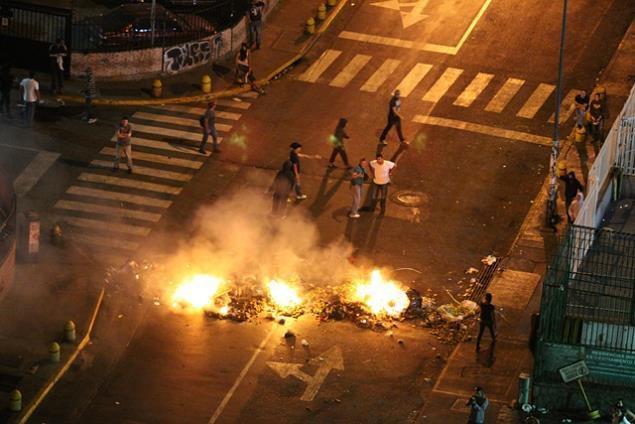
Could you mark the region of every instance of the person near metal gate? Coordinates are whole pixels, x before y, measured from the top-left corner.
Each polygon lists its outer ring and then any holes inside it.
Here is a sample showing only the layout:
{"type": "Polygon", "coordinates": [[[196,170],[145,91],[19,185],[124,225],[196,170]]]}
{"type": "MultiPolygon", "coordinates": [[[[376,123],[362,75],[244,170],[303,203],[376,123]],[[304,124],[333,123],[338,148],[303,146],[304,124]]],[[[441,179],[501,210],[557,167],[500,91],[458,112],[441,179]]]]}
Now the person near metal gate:
{"type": "Polygon", "coordinates": [[[252,1],[247,13],[248,17],[249,39],[249,48],[260,49],[262,38],[262,18],[263,10],[266,6],[265,2],[260,0],[252,0],[252,1]]]}
{"type": "Polygon", "coordinates": [[[68,54],[68,50],[64,42],[61,38],[57,38],[54,44],[49,47],[49,54],[51,65],[52,78],[51,83],[51,90],[52,94],[62,94],[63,90],[64,70],[64,62],[65,58],[68,54]]]}

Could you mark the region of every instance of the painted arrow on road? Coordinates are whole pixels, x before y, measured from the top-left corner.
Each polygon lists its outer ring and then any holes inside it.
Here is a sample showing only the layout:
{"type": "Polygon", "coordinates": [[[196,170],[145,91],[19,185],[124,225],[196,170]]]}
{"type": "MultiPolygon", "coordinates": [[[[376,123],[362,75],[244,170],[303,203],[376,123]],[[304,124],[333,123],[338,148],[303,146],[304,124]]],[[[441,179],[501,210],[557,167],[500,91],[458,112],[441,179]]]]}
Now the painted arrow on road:
{"type": "Polygon", "coordinates": [[[402,25],[404,29],[409,27],[428,17],[423,11],[427,5],[429,0],[420,0],[408,2],[399,2],[399,0],[387,0],[379,2],[371,3],[372,6],[376,6],[398,11],[400,12],[402,20],[402,25]],[[403,7],[413,7],[409,12],[401,11],[403,7]]]}
{"type": "Polygon", "coordinates": [[[317,394],[321,386],[332,369],[340,370],[344,370],[344,364],[341,350],[338,346],[334,346],[322,354],[309,360],[309,364],[318,366],[317,372],[312,376],[300,370],[305,364],[277,362],[267,362],[267,365],[277,373],[282,379],[292,376],[308,384],[300,400],[305,401],[312,401],[317,394]]]}

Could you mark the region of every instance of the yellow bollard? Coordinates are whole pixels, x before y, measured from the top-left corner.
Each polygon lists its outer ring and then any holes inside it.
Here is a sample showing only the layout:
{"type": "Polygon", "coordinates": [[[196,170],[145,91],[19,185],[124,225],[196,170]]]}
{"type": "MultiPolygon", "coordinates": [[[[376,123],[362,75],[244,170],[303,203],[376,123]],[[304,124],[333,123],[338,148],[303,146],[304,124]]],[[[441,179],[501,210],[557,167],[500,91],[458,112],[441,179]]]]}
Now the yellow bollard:
{"type": "Polygon", "coordinates": [[[10,392],[9,401],[9,410],[12,412],[20,412],[22,409],[22,397],[21,392],[17,389],[15,389],[10,392]]]}
{"type": "Polygon", "coordinates": [[[326,18],[326,7],[324,3],[321,3],[318,7],[317,15],[317,19],[320,21],[324,21],[326,18]]]}
{"type": "Polygon", "coordinates": [[[56,363],[60,361],[60,345],[56,342],[52,342],[49,347],[49,351],[50,359],[51,362],[56,363]]]}
{"type": "Polygon", "coordinates": [[[157,97],[157,98],[162,96],[162,83],[160,79],[155,79],[152,84],[152,93],[153,97],[157,97]]]}
{"type": "Polygon", "coordinates": [[[203,75],[201,80],[201,84],[202,92],[205,93],[211,93],[212,89],[212,80],[210,76],[208,75],[203,75]]]}
{"type": "Polygon", "coordinates": [[[559,161],[558,161],[557,165],[558,173],[559,176],[565,176],[567,173],[567,166],[565,161],[563,160],[559,161]]]}
{"type": "Polygon", "coordinates": [[[327,6],[330,7],[334,7],[336,5],[336,1],[338,0],[327,0],[327,6]]]}
{"type": "Polygon", "coordinates": [[[67,321],[64,328],[65,340],[68,342],[74,342],[76,339],[76,327],[73,321],[67,321]]]}
{"type": "Polygon", "coordinates": [[[306,24],[306,33],[309,34],[314,34],[315,32],[315,22],[314,18],[311,17],[307,19],[306,24]]]}
{"type": "Polygon", "coordinates": [[[584,142],[585,142],[586,138],[586,130],[584,126],[579,126],[581,127],[576,127],[574,131],[574,141],[579,143],[584,142]]]}

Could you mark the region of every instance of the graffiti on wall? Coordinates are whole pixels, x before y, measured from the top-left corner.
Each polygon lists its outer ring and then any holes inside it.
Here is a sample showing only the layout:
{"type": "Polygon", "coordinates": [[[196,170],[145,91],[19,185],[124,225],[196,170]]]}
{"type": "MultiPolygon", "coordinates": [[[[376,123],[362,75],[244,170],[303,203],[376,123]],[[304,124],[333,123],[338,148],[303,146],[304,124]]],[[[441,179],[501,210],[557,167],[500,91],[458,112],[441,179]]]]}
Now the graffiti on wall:
{"type": "Polygon", "coordinates": [[[212,43],[211,39],[205,39],[170,47],[164,50],[163,71],[166,73],[177,73],[190,68],[205,64],[209,61],[212,55],[212,43]]]}

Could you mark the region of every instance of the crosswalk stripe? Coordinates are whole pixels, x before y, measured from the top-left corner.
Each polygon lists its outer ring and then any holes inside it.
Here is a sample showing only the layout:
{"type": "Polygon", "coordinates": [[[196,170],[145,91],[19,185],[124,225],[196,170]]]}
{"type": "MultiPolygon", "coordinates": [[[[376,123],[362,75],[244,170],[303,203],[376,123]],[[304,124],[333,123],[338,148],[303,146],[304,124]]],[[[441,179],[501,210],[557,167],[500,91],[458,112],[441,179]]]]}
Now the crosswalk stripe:
{"type": "Polygon", "coordinates": [[[149,197],[117,192],[103,190],[77,186],[72,186],[65,192],[68,194],[98,198],[100,199],[113,200],[147,206],[162,208],[169,208],[172,203],[171,201],[149,197]]]}
{"type": "MultiPolygon", "coordinates": [[[[570,118],[573,113],[575,109],[575,96],[579,94],[581,90],[574,89],[569,91],[562,101],[560,107],[559,123],[561,124],[565,122],[570,118]]],[[[555,119],[555,113],[552,113],[548,121],[550,123],[554,123],[555,119]]]]}
{"type": "Polygon", "coordinates": [[[545,102],[549,97],[554,90],[556,86],[550,84],[540,83],[529,98],[515,116],[532,119],[545,102]]]}
{"type": "MultiPolygon", "coordinates": [[[[206,108],[200,107],[191,106],[175,105],[168,105],[154,106],[154,105],[150,107],[153,109],[173,112],[190,114],[199,117],[203,115],[206,111],[206,108]]],[[[242,116],[242,114],[233,112],[215,110],[217,118],[220,118],[230,120],[239,120],[242,116]]]]}
{"type": "Polygon", "coordinates": [[[372,92],[376,92],[379,88],[387,79],[397,68],[402,61],[395,59],[386,59],[382,64],[365,83],[360,89],[361,91],[372,92]]]}
{"type": "Polygon", "coordinates": [[[342,52],[338,50],[326,49],[321,55],[314,63],[310,65],[308,69],[302,74],[297,78],[301,81],[312,83],[316,82],[319,78],[326,70],[339,56],[342,52]]]}
{"type": "Polygon", "coordinates": [[[123,208],[113,207],[75,201],[65,200],[60,200],[55,204],[55,208],[76,211],[94,213],[98,213],[110,216],[115,216],[154,222],[158,222],[161,218],[161,214],[143,211],[134,210],[123,208]]]}
{"type": "Polygon", "coordinates": [[[462,73],[464,71],[461,69],[448,67],[444,72],[437,80],[424,96],[421,100],[434,103],[437,103],[446,92],[456,81],[462,73]]]}
{"type": "Polygon", "coordinates": [[[120,233],[130,234],[136,236],[145,236],[149,234],[151,230],[151,228],[141,226],[124,224],[103,221],[69,216],[60,216],[59,220],[73,226],[92,229],[103,230],[105,229],[114,231],[120,233]]]}
{"type": "Polygon", "coordinates": [[[253,91],[248,91],[250,92],[240,93],[239,96],[240,97],[252,99],[257,99],[259,95],[255,92],[253,91]]]}
{"type": "Polygon", "coordinates": [[[200,142],[202,137],[202,133],[197,133],[188,131],[178,130],[171,129],[135,123],[132,127],[133,131],[138,131],[151,134],[167,137],[196,141],[200,142]]]}
{"type": "Polygon", "coordinates": [[[330,83],[329,85],[334,87],[338,87],[342,88],[347,86],[351,81],[371,59],[371,56],[362,54],[357,54],[338,74],[330,83]]]}
{"type": "Polygon", "coordinates": [[[251,103],[249,102],[232,100],[228,99],[217,99],[215,100],[218,106],[219,106],[238,109],[245,110],[249,109],[251,107],[251,103]]]}
{"type": "MultiPolygon", "coordinates": [[[[163,150],[193,155],[196,156],[200,156],[198,149],[198,144],[174,144],[169,142],[163,141],[146,139],[144,138],[132,137],[132,144],[134,150],[134,146],[140,146],[149,147],[155,149],[163,150]]],[[[112,142],[116,142],[116,136],[111,139],[112,142]]],[[[219,137],[219,143],[222,142],[222,137],[219,137]]],[[[133,154],[134,157],[134,151],[133,154]]]]}
{"type": "Polygon", "coordinates": [[[500,113],[525,83],[525,80],[513,78],[508,78],[504,84],[490,101],[485,108],[486,111],[500,113]]]}
{"type": "Polygon", "coordinates": [[[104,175],[88,173],[81,173],[78,178],[81,181],[105,184],[123,187],[140,189],[143,190],[177,195],[181,192],[181,188],[159,184],[146,182],[133,179],[129,179],[104,175]]]}
{"type": "MultiPolygon", "coordinates": [[[[173,124],[192,128],[201,129],[201,125],[197,119],[186,118],[146,112],[137,112],[132,115],[133,118],[163,123],[173,124]]],[[[224,132],[231,131],[232,125],[216,122],[215,127],[217,131],[224,132]]]]}
{"type": "Polygon", "coordinates": [[[125,240],[119,238],[100,236],[94,235],[80,234],[74,233],[70,237],[73,241],[80,244],[86,244],[125,250],[134,251],[139,247],[139,243],[125,240]]]}
{"type": "Polygon", "coordinates": [[[14,189],[17,196],[21,197],[28,193],[56,161],[61,154],[41,150],[16,178],[13,183],[14,189]]]}
{"type": "Polygon", "coordinates": [[[407,97],[416,87],[430,70],[433,66],[431,64],[417,63],[409,72],[399,84],[396,88],[400,90],[401,97],[407,97]]]}
{"type": "MultiPolygon", "coordinates": [[[[177,181],[184,182],[191,180],[193,176],[191,174],[179,173],[180,172],[166,171],[161,169],[151,168],[135,165],[134,170],[135,174],[149,176],[164,179],[177,181]]],[[[101,168],[112,169],[113,163],[112,161],[95,160],[91,161],[91,166],[101,168]]]]}
{"type": "Polygon", "coordinates": [[[469,107],[488,85],[494,76],[493,74],[483,73],[478,73],[464,90],[457,98],[452,105],[465,107],[469,107]]]}
{"type": "MultiPolygon", "coordinates": [[[[132,155],[133,160],[140,160],[187,168],[197,169],[202,168],[203,162],[193,161],[185,159],[170,157],[156,154],[134,151],[132,155]]],[[[100,152],[101,154],[115,157],[116,149],[109,147],[105,147],[100,152]]]]}

